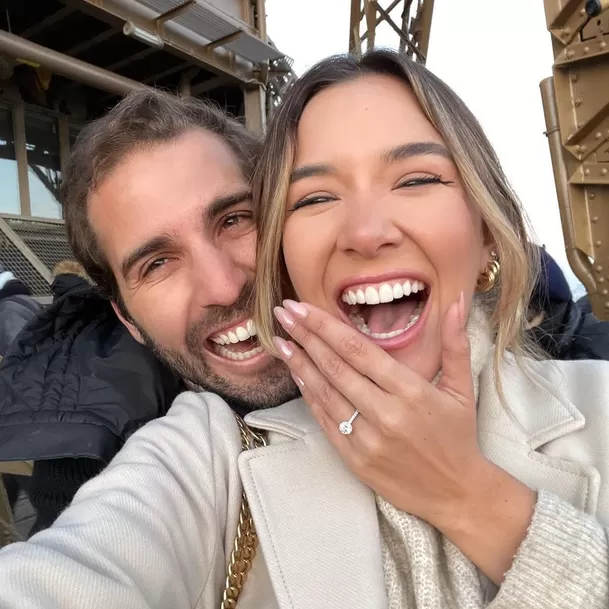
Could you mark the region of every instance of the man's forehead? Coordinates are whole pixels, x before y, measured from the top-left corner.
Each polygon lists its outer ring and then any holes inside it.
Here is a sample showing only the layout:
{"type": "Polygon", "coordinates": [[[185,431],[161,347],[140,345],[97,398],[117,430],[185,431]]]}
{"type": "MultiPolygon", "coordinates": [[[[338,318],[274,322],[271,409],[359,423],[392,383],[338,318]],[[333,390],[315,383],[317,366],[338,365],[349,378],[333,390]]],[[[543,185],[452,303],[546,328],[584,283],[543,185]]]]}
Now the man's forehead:
{"type": "Polygon", "coordinates": [[[162,234],[181,232],[194,229],[193,220],[200,225],[209,215],[210,207],[217,206],[219,200],[238,199],[248,192],[248,186],[235,155],[221,139],[205,132],[192,132],[172,141],[150,148],[134,151],[102,181],[90,198],[88,211],[91,223],[111,263],[116,262],[126,251],[162,234]]]}

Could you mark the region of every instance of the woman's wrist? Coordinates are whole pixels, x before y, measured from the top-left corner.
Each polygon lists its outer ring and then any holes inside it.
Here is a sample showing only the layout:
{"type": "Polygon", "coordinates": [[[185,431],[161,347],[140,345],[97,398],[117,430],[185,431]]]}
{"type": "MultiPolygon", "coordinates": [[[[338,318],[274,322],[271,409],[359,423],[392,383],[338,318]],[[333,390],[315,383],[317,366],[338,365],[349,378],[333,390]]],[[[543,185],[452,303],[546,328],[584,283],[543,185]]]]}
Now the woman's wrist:
{"type": "Polygon", "coordinates": [[[432,524],[454,543],[480,570],[496,584],[500,586],[506,572],[511,568],[514,557],[526,535],[533,516],[537,498],[536,493],[499,467],[484,459],[476,467],[476,471],[468,480],[468,488],[464,491],[463,496],[454,502],[439,521],[432,524]]]}

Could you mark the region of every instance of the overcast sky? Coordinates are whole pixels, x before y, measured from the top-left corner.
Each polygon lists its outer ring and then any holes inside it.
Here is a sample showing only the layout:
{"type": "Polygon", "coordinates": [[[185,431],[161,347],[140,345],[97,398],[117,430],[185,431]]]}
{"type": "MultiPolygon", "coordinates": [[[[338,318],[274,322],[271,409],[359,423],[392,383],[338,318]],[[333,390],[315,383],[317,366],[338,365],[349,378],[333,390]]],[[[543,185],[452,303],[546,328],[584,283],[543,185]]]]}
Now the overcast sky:
{"type": "MultiPolygon", "coordinates": [[[[543,0],[512,0],[505,2],[482,0],[435,0],[435,5],[427,66],[450,85],[466,102],[480,121],[499,156],[507,175],[524,204],[534,229],[537,243],[543,243],[563,268],[572,286],[580,293],[583,289],[569,268],[566,259],[547,140],[544,134],[545,126],[539,86],[541,80],[551,75],[553,59],[550,36],[546,29],[543,0]]],[[[350,0],[266,0],[268,33],[280,50],[294,59],[294,68],[299,75],[318,60],[331,54],[347,52],[350,0]]],[[[377,46],[394,46],[398,43],[396,35],[388,28],[377,33],[377,46]]]]}

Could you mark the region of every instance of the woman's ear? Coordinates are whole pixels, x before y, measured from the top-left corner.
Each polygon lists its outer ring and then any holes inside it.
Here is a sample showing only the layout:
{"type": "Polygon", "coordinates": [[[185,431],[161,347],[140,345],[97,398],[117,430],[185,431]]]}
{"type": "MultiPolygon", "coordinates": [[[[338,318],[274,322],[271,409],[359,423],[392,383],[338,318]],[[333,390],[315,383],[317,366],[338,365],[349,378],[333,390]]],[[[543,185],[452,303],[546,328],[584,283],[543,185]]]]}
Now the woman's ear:
{"type": "Polygon", "coordinates": [[[483,246],[481,252],[479,273],[481,274],[487,270],[491,262],[496,256],[496,247],[494,243],[490,242],[483,246]]]}

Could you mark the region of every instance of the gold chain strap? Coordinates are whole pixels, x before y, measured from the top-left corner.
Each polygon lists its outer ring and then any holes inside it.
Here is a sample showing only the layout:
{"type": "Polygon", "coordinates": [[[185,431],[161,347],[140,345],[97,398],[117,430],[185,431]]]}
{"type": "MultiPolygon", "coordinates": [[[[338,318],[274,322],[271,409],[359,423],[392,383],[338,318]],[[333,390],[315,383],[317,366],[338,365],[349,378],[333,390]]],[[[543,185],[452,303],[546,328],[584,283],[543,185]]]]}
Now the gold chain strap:
{"type": "MultiPolygon", "coordinates": [[[[236,536],[228,568],[221,609],[235,609],[256,553],[258,538],[245,493],[243,491],[236,536]]],[[[243,450],[266,446],[266,441],[263,435],[255,432],[246,425],[242,418],[235,414],[236,419],[239,426],[243,450]]]]}

